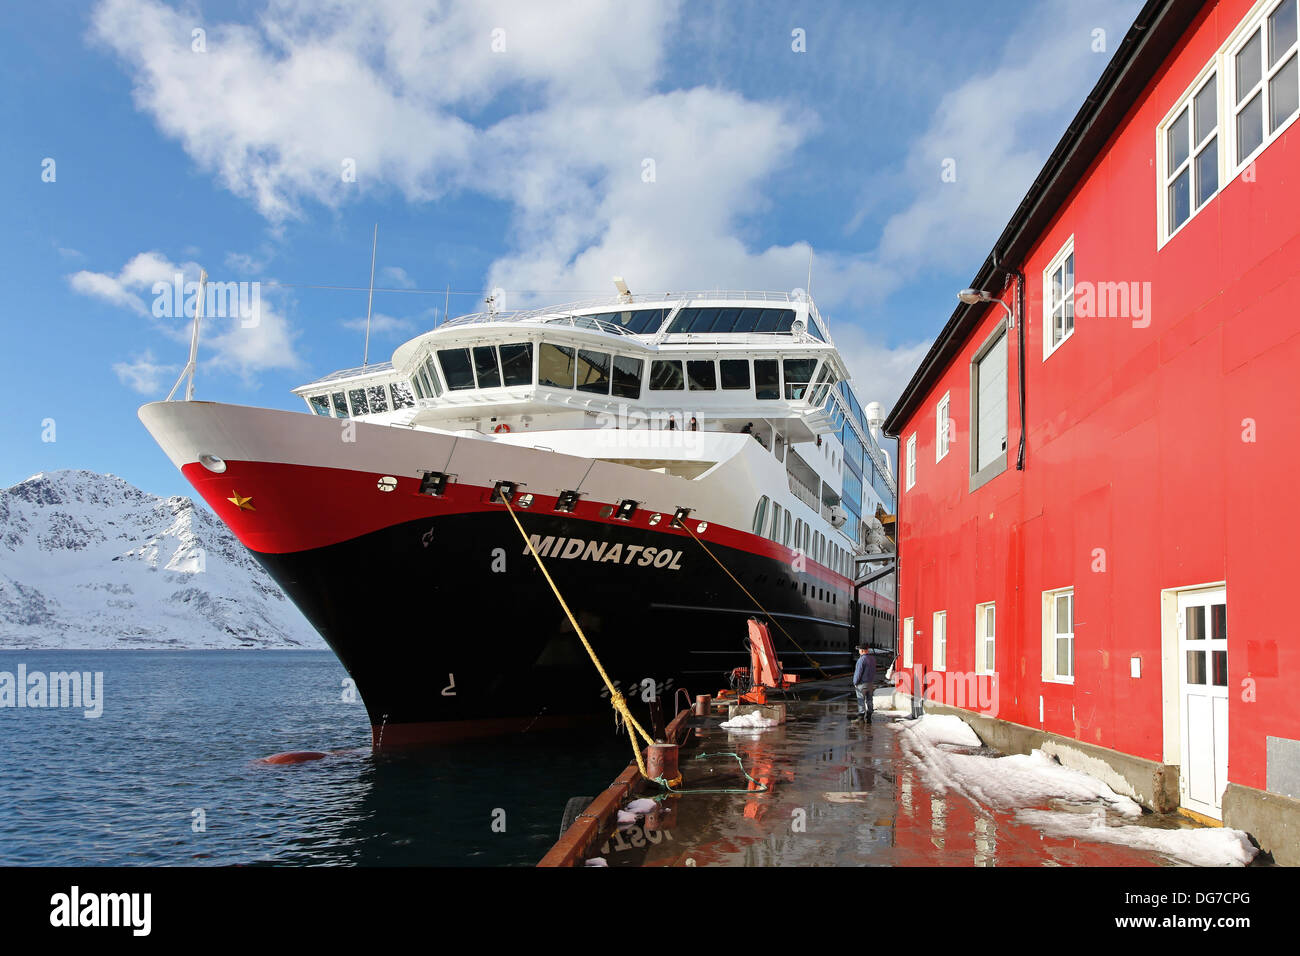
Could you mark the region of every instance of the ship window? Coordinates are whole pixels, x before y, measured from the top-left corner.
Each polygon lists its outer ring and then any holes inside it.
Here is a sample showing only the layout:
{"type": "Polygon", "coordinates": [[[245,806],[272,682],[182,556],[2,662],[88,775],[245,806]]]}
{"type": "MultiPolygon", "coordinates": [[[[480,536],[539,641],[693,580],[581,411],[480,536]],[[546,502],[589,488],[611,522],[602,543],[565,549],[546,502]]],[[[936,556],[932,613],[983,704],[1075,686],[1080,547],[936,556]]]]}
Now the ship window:
{"type": "Polygon", "coordinates": [[[332,394],[331,399],[336,418],[345,418],[349,417],[349,413],[344,392],[339,391],[332,394]]]}
{"type": "Polygon", "coordinates": [[[682,365],[680,361],[654,360],[651,365],[651,373],[649,386],[651,390],[680,390],[684,388],[684,381],[682,371],[682,365]]]}
{"type": "Polygon", "coordinates": [[[624,356],[615,356],[613,362],[613,374],[612,391],[615,396],[630,398],[639,398],[644,365],[642,360],[624,356]]]}
{"type": "Polygon", "coordinates": [[[690,390],[716,390],[717,386],[715,362],[708,360],[689,360],[687,364],[687,370],[690,390]]]}
{"type": "Polygon", "coordinates": [[[442,393],[442,386],[431,356],[426,356],[424,363],[424,368],[426,375],[426,386],[431,386],[432,397],[439,397],[442,393]]]}
{"type": "Polygon", "coordinates": [[[367,388],[367,396],[372,413],[381,413],[387,411],[387,395],[385,387],[382,385],[377,386],[371,386],[367,388]]]}
{"type": "Polygon", "coordinates": [[[423,400],[429,396],[425,389],[423,382],[423,370],[417,370],[412,378],[412,382],[417,398],[423,400]]]}
{"type": "Polygon", "coordinates": [[[611,358],[609,353],[584,350],[579,350],[577,368],[577,388],[581,391],[608,395],[610,388],[609,370],[611,358]]]}
{"type": "Polygon", "coordinates": [[[392,407],[396,409],[415,406],[410,385],[405,382],[391,382],[390,387],[392,398],[392,407]]]}
{"type": "Polygon", "coordinates": [[[314,395],[309,397],[309,403],[312,411],[317,415],[329,417],[331,412],[328,395],[314,395]]]}
{"type": "Polygon", "coordinates": [[[745,324],[743,312],[753,310],[733,309],[721,309],[708,330],[715,333],[729,333],[735,331],[735,326],[745,324]]]}
{"type": "Polygon", "coordinates": [[[726,389],[741,389],[746,390],[750,388],[749,362],[743,359],[724,359],[719,362],[721,377],[721,388],[726,389]]]}
{"type": "Polygon", "coordinates": [[[721,315],[724,311],[732,311],[713,308],[697,309],[697,314],[686,331],[692,333],[702,333],[713,331],[715,325],[719,322],[721,315]]]}
{"type": "Polygon", "coordinates": [[[349,390],[348,397],[350,403],[353,416],[370,414],[369,413],[364,387],[359,389],[349,390]]]}
{"type": "Polygon", "coordinates": [[[687,331],[694,322],[699,314],[703,310],[696,308],[685,308],[680,310],[668,329],[669,333],[679,333],[687,331]]]}
{"type": "Polygon", "coordinates": [[[818,359],[812,358],[806,358],[792,359],[788,358],[784,360],[785,385],[785,397],[789,400],[799,400],[805,397],[816,367],[818,359]]]}
{"type": "Polygon", "coordinates": [[[438,356],[449,389],[454,390],[471,389],[475,387],[475,381],[468,348],[440,350],[438,356]]]}
{"type": "Polygon", "coordinates": [[[778,361],[774,359],[755,359],[754,364],[754,374],[756,390],[756,397],[761,400],[776,400],[780,398],[780,382],[778,361]]]}
{"type": "Polygon", "coordinates": [[[478,388],[490,388],[501,387],[501,378],[496,351],[493,346],[478,346],[473,349],[473,356],[478,388]]]}
{"type": "Polygon", "coordinates": [[[769,500],[768,496],[761,496],[757,504],[754,515],[752,527],[754,533],[760,535],[763,533],[766,517],[766,513],[769,500]]]}
{"type": "Polygon", "coordinates": [[[539,385],[573,389],[575,378],[574,348],[543,342],[539,355],[539,385]]]}
{"type": "Polygon", "coordinates": [[[773,502],[773,516],[771,530],[769,536],[774,542],[780,543],[780,537],[782,513],[782,509],[779,503],[773,502]]]}
{"type": "Polygon", "coordinates": [[[532,343],[510,343],[499,346],[504,383],[507,386],[526,386],[532,384],[532,343]]]}
{"type": "Polygon", "coordinates": [[[792,518],[790,512],[787,510],[784,516],[783,533],[782,543],[790,547],[792,542],[791,534],[792,518]]]}

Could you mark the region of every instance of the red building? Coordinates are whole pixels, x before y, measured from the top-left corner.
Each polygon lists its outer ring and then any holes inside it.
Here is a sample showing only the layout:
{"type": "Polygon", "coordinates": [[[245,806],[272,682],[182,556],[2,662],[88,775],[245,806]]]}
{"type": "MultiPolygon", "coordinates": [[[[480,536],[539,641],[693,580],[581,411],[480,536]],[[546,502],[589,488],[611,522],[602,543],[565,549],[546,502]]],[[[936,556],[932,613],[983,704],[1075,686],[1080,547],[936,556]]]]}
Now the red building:
{"type": "Polygon", "coordinates": [[[1158,810],[1179,808],[1247,830],[1279,861],[1300,862],[1300,645],[1296,622],[1300,572],[1300,104],[1300,47],[1296,0],[1150,0],[971,284],[991,299],[959,304],[886,421],[885,432],[899,439],[899,610],[901,663],[931,671],[928,697],[963,712],[983,735],[1008,748],[1044,747],[1158,810]]]}

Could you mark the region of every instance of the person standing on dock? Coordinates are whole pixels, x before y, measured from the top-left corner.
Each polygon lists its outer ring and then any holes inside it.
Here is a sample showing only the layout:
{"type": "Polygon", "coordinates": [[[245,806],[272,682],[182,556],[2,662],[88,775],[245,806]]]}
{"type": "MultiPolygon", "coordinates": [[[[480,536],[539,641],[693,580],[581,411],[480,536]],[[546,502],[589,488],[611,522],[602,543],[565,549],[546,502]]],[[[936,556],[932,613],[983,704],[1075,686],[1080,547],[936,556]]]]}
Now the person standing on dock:
{"type": "Polygon", "coordinates": [[[874,694],[877,672],[876,662],[868,644],[858,644],[859,656],[853,676],[853,683],[858,702],[859,711],[854,720],[870,720],[874,710],[874,694]]]}

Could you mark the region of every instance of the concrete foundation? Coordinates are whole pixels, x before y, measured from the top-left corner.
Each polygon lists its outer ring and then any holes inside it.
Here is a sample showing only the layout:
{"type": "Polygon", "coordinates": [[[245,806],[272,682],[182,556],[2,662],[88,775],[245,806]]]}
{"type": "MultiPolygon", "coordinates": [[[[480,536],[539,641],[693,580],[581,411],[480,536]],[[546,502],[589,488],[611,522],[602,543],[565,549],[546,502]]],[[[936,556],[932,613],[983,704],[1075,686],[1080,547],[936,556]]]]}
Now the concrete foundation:
{"type": "Polygon", "coordinates": [[[954,714],[968,723],[985,744],[1005,753],[1028,753],[1036,748],[1057,758],[1062,765],[1085,772],[1103,781],[1116,792],[1128,796],[1146,808],[1159,813],[1175,811],[1179,803],[1179,767],[1128,755],[1122,752],[935,702],[925,701],[926,712],[954,714]]]}
{"type": "Polygon", "coordinates": [[[1236,784],[1228,783],[1223,796],[1224,825],[1248,832],[1265,852],[1271,853],[1275,862],[1280,865],[1300,866],[1300,800],[1290,797],[1236,784]]]}

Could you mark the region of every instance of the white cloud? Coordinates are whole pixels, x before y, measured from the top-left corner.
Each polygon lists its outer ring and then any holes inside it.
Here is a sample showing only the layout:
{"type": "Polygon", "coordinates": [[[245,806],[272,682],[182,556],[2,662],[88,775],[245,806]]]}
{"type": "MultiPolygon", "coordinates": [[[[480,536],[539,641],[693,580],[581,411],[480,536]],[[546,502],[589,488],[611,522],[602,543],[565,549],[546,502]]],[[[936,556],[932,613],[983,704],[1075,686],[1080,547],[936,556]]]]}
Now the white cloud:
{"type": "Polygon", "coordinates": [[[380,274],[385,284],[393,287],[407,289],[414,288],[416,284],[406,271],[400,267],[392,266],[382,268],[380,274]]]}
{"type": "Polygon", "coordinates": [[[155,283],[162,282],[171,285],[178,273],[184,276],[184,281],[197,281],[199,272],[198,265],[190,261],[179,266],[172,263],[156,251],[147,251],[137,255],[127,262],[117,275],[81,270],[69,276],[69,282],[74,291],[126,308],[146,316],[152,314],[143,297],[144,290],[152,291],[155,283]]]}
{"type": "MultiPolygon", "coordinates": [[[[149,319],[152,327],[175,343],[189,344],[191,323],[174,308],[177,276],[182,276],[184,298],[190,296],[201,272],[194,261],[177,265],[157,251],[146,251],[131,258],[116,275],[83,270],[68,277],[73,290],[131,310],[149,319]],[[151,298],[149,305],[143,298],[147,289],[151,298]],[[164,284],[155,295],[156,283],[164,284]]],[[[293,347],[298,334],[259,285],[256,295],[258,307],[249,317],[219,315],[210,307],[202,327],[200,356],[204,366],[227,370],[247,379],[261,370],[298,368],[302,364],[293,347]]],[[[209,285],[209,302],[215,301],[215,288],[209,285]]],[[[252,301],[253,289],[249,284],[245,301],[252,301]]]]}
{"type": "Polygon", "coordinates": [[[118,362],[111,367],[120,381],[138,393],[149,395],[157,395],[166,384],[169,376],[178,375],[180,366],[157,364],[151,350],[147,350],[141,355],[137,355],[129,362],[118,362]]]}
{"type": "MultiPolygon", "coordinates": [[[[409,319],[393,317],[382,313],[374,313],[371,318],[370,329],[372,337],[379,336],[393,336],[401,334],[412,334],[415,330],[415,324],[409,319]]],[[[366,331],[367,319],[363,317],[341,321],[341,325],[350,330],[362,332],[366,331]]]]}

